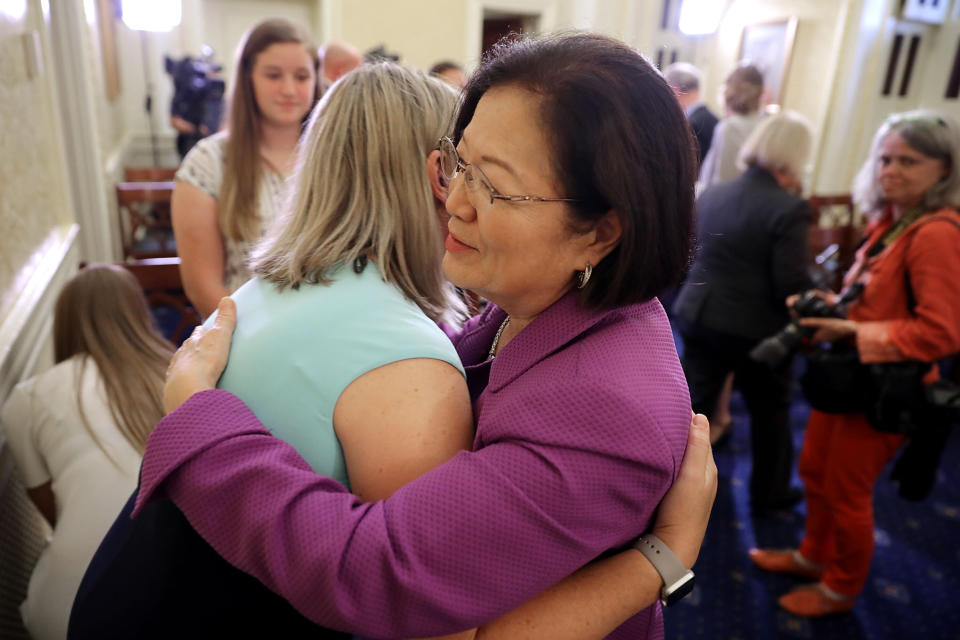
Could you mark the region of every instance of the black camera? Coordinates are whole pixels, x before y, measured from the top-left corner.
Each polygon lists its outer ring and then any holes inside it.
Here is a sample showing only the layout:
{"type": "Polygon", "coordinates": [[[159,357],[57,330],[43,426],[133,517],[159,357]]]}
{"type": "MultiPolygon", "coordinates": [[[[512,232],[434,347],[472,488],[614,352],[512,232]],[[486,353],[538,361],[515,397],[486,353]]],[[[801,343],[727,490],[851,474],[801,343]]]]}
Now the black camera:
{"type": "Polygon", "coordinates": [[[390,62],[398,62],[401,56],[398,54],[388,52],[384,44],[381,44],[376,47],[372,48],[363,54],[364,60],[367,63],[390,62]]]}
{"type": "Polygon", "coordinates": [[[839,299],[835,305],[829,303],[813,290],[804,291],[792,307],[798,317],[774,335],[763,340],[750,351],[749,356],[752,360],[765,364],[772,368],[777,367],[798,348],[803,339],[812,336],[816,331],[816,327],[807,327],[800,324],[799,318],[840,318],[844,317],[843,307],[861,294],[863,286],[858,283],[849,288],[839,299]]]}
{"type": "Polygon", "coordinates": [[[221,66],[202,59],[198,59],[188,56],[178,60],[165,56],[165,70],[172,77],[174,84],[174,94],[171,105],[171,116],[178,116],[198,128],[197,138],[203,137],[201,129],[205,129],[207,135],[219,129],[223,113],[223,98],[225,90],[225,82],[218,76],[221,66]]]}

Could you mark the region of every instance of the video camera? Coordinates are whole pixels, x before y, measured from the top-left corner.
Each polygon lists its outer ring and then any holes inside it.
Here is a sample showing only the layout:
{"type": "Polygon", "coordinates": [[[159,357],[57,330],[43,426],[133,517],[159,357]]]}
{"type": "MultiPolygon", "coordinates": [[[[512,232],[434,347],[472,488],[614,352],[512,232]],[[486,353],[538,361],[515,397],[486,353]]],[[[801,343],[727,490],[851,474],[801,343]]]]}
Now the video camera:
{"type": "MultiPolygon", "coordinates": [[[[165,56],[165,70],[172,77],[174,84],[174,95],[171,106],[171,115],[180,117],[196,126],[198,130],[202,127],[206,129],[207,134],[215,132],[219,129],[223,112],[223,98],[225,90],[225,82],[217,76],[222,67],[204,59],[198,59],[188,56],[178,60],[165,56]]],[[[208,46],[204,50],[208,57],[211,51],[208,46]]]]}
{"type": "Polygon", "coordinates": [[[813,290],[804,291],[792,307],[797,317],[777,333],[763,340],[749,352],[749,357],[753,360],[775,368],[797,349],[802,341],[816,333],[816,327],[808,327],[799,323],[800,318],[845,318],[844,307],[858,297],[863,289],[863,284],[857,283],[848,288],[835,304],[830,304],[813,290]]]}

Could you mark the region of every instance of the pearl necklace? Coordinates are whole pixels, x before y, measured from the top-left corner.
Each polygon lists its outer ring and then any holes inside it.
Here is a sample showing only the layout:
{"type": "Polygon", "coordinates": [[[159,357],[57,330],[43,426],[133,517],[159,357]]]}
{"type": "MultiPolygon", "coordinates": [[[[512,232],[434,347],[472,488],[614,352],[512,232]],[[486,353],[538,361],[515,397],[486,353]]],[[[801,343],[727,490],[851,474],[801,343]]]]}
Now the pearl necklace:
{"type": "Polygon", "coordinates": [[[493,359],[501,336],[503,332],[510,320],[510,316],[508,315],[500,326],[494,337],[493,341],[488,354],[488,360],[493,359]]]}

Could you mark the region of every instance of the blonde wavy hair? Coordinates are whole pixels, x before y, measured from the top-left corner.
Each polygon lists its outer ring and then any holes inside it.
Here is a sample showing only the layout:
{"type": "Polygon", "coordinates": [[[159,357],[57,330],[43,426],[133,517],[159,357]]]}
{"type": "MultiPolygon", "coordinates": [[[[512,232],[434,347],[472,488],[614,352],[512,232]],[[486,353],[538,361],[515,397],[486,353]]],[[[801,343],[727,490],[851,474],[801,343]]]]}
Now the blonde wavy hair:
{"type": "MultiPolygon", "coordinates": [[[[319,73],[319,60],[317,49],[306,32],[287,20],[276,18],[258,23],[245,34],[238,48],[228,104],[226,127],[229,132],[225,150],[223,181],[218,196],[217,216],[221,232],[226,238],[249,241],[259,237],[261,222],[258,213],[258,202],[263,170],[260,155],[261,130],[260,115],[253,86],[252,74],[258,54],[274,44],[283,43],[301,43],[311,60],[315,76],[319,73]]],[[[322,91],[318,77],[312,106],[316,104],[322,91]]]]}
{"type": "MultiPolygon", "coordinates": [[[[173,346],[155,331],[145,298],[135,277],[120,265],[96,264],[85,267],[65,285],[56,302],[54,314],[54,355],[57,363],[79,356],[91,359],[96,366],[104,385],[108,405],[116,425],[126,440],[140,453],[144,452],[147,438],[156,424],[163,416],[162,394],[166,369],[173,352],[173,346]]],[[[89,423],[83,409],[81,385],[77,384],[77,399],[83,425],[97,444],[110,457],[89,423]]]]}
{"type": "Polygon", "coordinates": [[[313,113],[301,142],[289,205],[252,252],[251,271],[283,290],[307,283],[327,283],[326,271],[339,263],[361,268],[367,258],[374,260],[386,281],[395,285],[431,319],[456,322],[464,318],[464,306],[442,273],[443,240],[426,164],[427,157],[437,146],[438,139],[450,134],[457,100],[454,90],[443,81],[392,63],[380,63],[360,67],[333,84],[313,113]]]}

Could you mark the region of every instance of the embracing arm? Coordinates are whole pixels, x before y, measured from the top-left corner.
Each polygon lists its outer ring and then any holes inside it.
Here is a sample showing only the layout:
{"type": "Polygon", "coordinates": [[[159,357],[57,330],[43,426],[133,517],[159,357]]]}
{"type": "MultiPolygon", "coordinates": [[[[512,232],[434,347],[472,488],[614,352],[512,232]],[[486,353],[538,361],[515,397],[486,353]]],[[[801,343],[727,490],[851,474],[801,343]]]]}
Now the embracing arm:
{"type": "Polygon", "coordinates": [[[181,262],[180,267],[185,293],[204,318],[213,313],[219,300],[230,293],[224,285],[225,257],[224,245],[217,218],[217,200],[197,187],[181,180],[177,180],[172,194],[171,211],[173,229],[181,262]]]}
{"type": "MultiPolygon", "coordinates": [[[[141,504],[169,476],[159,493],[169,492],[197,529],[233,564],[256,576],[317,622],[373,635],[407,636],[446,632],[492,619],[541,593],[606,549],[621,546],[637,534],[649,515],[631,517],[639,487],[608,487],[617,505],[584,494],[591,484],[564,483],[567,468],[584,459],[564,459],[539,442],[495,444],[476,454],[461,453],[453,462],[425,475],[381,503],[363,504],[334,482],[315,475],[287,444],[270,437],[240,401],[222,391],[199,394],[163,421],[152,437],[144,464],[141,504]],[[178,424],[187,440],[165,442],[165,431],[177,432],[178,424]],[[212,475],[204,472],[205,463],[221,467],[212,475]]],[[[630,550],[583,571],[539,597],[521,609],[480,629],[489,637],[514,637],[517,623],[530,630],[528,619],[542,625],[563,614],[595,629],[606,623],[612,628],[654,597],[661,584],[652,569],[629,570],[646,561],[630,550]],[[602,600],[610,607],[602,613],[586,607],[587,615],[573,614],[575,607],[602,600]],[[640,588],[649,594],[644,601],[629,600],[640,588]],[[626,580],[611,598],[611,580],[626,580]],[[584,579],[596,582],[588,597],[584,579]],[[554,613],[544,607],[554,597],[554,613]]],[[[707,454],[691,467],[687,455],[678,480],[664,502],[655,531],[689,565],[695,560],[715,490],[715,467],[707,454]]],[[[173,375],[165,390],[165,406],[174,408],[195,389],[210,388],[222,369],[227,349],[209,349],[211,341],[229,342],[229,331],[222,326],[233,314],[232,300],[225,299],[212,330],[201,329],[176,356],[174,368],[189,375],[173,375]]],[[[618,463],[656,467],[663,460],[604,461],[615,475],[618,463]]],[[[638,496],[643,508],[652,509],[658,497],[638,496]]]]}
{"type": "MultiPolygon", "coordinates": [[[[404,360],[373,370],[354,381],[338,399],[334,422],[346,457],[353,492],[365,501],[385,498],[414,478],[446,461],[458,451],[469,448],[472,440],[472,417],[463,376],[451,366],[438,360],[404,360]]],[[[588,565],[523,605],[480,628],[448,637],[444,640],[543,638],[579,640],[602,638],[657,599],[663,581],[650,563],[638,551],[630,550],[588,565]]],[[[715,464],[711,484],[709,439],[705,418],[693,423],[678,483],[667,495],[653,531],[675,551],[687,567],[692,566],[699,550],[716,486],[715,464]],[[670,526],[679,520],[683,526],[670,526]]]]}
{"type": "Polygon", "coordinates": [[[336,404],[334,415],[335,430],[343,450],[353,493],[365,501],[383,500],[409,482],[453,457],[457,452],[472,447],[473,423],[469,396],[463,375],[451,365],[437,359],[408,359],[391,363],[373,370],[354,380],[341,394],[336,404]]]}
{"type": "MultiPolygon", "coordinates": [[[[631,549],[588,565],[510,613],[480,628],[475,637],[484,640],[508,639],[513,640],[548,638],[555,640],[585,640],[605,638],[630,617],[654,603],[659,596],[663,582],[651,563],[638,551],[631,549]]],[[[687,568],[694,565],[705,533],[717,488],[717,471],[709,441],[709,425],[704,415],[694,417],[679,476],[659,507],[653,533],[669,547],[687,568]]]]}
{"type": "MultiPolygon", "coordinates": [[[[366,505],[334,481],[315,475],[288,444],[272,437],[239,400],[223,391],[208,391],[197,395],[162,421],[151,436],[143,467],[138,509],[156,492],[170,496],[198,532],[226,559],[289,600],[304,615],[325,626],[350,629],[365,635],[410,636],[449,632],[487,622],[523,603],[610,549],[625,545],[644,527],[661,496],[645,492],[637,474],[649,474],[652,486],[665,486],[674,464],[652,443],[641,460],[513,438],[474,452],[464,452],[395,492],[389,499],[366,505]],[[599,486],[576,469],[595,468],[599,464],[612,479],[599,486]]],[[[601,404],[614,399],[594,390],[591,399],[601,404]]],[[[590,416],[571,415],[571,423],[589,423],[590,416]]],[[[563,392],[576,395],[573,385],[563,392]]]]}

